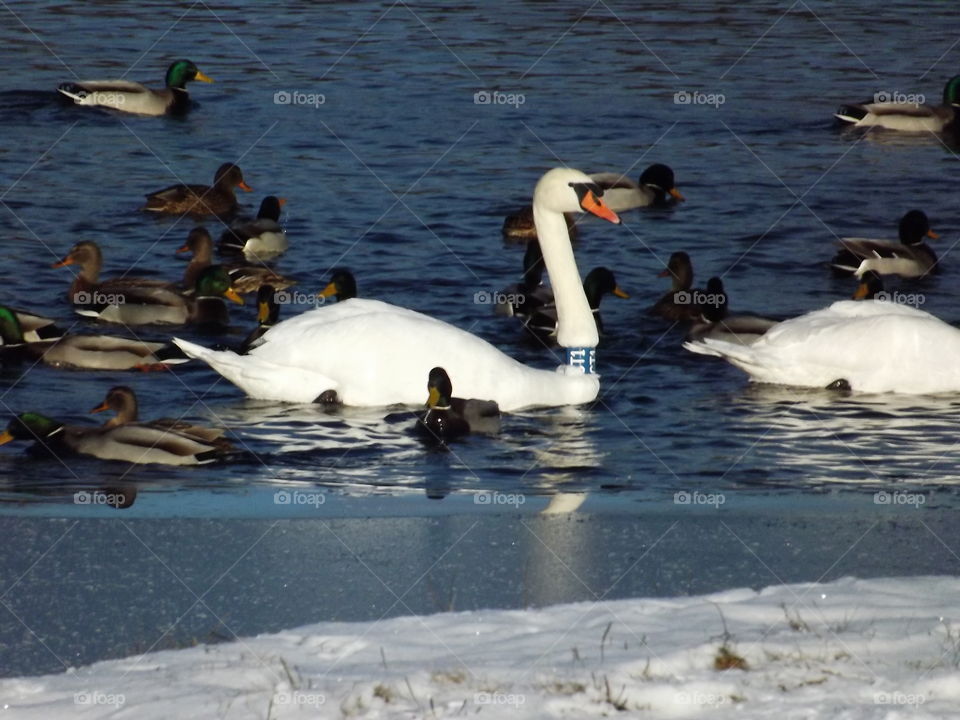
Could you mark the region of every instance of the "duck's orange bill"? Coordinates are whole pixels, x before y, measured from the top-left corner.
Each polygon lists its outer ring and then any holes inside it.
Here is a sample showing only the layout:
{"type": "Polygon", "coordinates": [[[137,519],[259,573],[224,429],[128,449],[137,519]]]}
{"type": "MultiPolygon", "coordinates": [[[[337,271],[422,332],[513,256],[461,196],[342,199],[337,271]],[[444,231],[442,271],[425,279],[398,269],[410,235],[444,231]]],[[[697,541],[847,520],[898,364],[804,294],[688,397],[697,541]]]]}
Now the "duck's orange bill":
{"type": "Polygon", "coordinates": [[[75,262],[71,256],[67,256],[67,257],[51,265],[51,268],[60,268],[69,265],[73,264],[75,262]]]}
{"type": "Polygon", "coordinates": [[[629,299],[629,294],[624,291],[618,286],[616,286],[613,291],[614,295],[620,298],[629,299]]]}
{"type": "Polygon", "coordinates": [[[224,297],[238,304],[244,305],[244,301],[242,297],[238,294],[234,288],[230,287],[224,293],[224,297]]]}
{"type": "Polygon", "coordinates": [[[336,286],[334,282],[330,282],[323,290],[318,293],[318,297],[330,297],[336,293],[336,286]]]}
{"type": "Polygon", "coordinates": [[[853,300],[860,300],[864,299],[868,296],[869,292],[868,286],[866,282],[862,282],[858,287],[853,296],[853,300]]]}
{"type": "Polygon", "coordinates": [[[10,442],[15,439],[12,434],[8,431],[3,431],[0,435],[0,445],[10,442]]]}
{"type": "Polygon", "coordinates": [[[669,194],[675,199],[680,202],[685,201],[685,197],[675,188],[669,189],[669,194]]]}
{"type": "Polygon", "coordinates": [[[88,412],[92,413],[98,413],[104,411],[109,410],[109,406],[105,400],[104,402],[97,406],[93,408],[88,412]]]}
{"type": "Polygon", "coordinates": [[[671,277],[672,275],[671,271],[667,268],[662,271],[658,273],[657,272],[657,277],[663,278],[666,277],[671,277]]]}
{"type": "Polygon", "coordinates": [[[287,202],[287,200],[288,199],[280,197],[282,198],[278,198],[278,203],[281,207],[285,205],[287,202]]]}
{"type": "Polygon", "coordinates": [[[601,198],[596,195],[593,191],[588,190],[582,197],[581,204],[582,209],[608,221],[618,225],[621,221],[618,215],[605,204],[601,198]]]}
{"type": "Polygon", "coordinates": [[[939,239],[940,235],[932,230],[927,230],[926,237],[933,239],[939,239]]]}
{"type": "Polygon", "coordinates": [[[253,192],[253,188],[248,185],[245,181],[241,181],[238,185],[238,187],[247,192],[253,192]]]}
{"type": "Polygon", "coordinates": [[[210,77],[198,70],[196,74],[195,79],[196,80],[208,83],[212,83],[215,81],[210,77]]]}
{"type": "Polygon", "coordinates": [[[189,246],[186,244],[176,250],[176,253],[187,252],[190,250],[189,246]]]}

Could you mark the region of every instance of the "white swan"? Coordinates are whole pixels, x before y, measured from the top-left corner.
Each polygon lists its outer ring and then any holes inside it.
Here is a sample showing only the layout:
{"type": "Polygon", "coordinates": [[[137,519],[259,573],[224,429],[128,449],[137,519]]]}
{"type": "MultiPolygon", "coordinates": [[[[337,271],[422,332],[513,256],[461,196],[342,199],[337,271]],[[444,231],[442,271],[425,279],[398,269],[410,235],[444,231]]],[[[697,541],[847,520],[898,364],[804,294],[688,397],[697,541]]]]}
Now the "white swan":
{"type": "Polygon", "coordinates": [[[592,363],[598,334],[575,261],[563,213],[585,210],[617,224],[621,220],[598,198],[602,192],[584,172],[559,167],[546,173],[538,182],[533,195],[533,214],[547,270],[554,289],[559,320],[558,342],[566,349],[567,363],[554,370],[535,369],[519,363],[484,340],[435,318],[379,301],[356,298],[313,310],[279,323],[263,335],[261,344],[242,357],[230,351],[216,351],[179,339],[173,340],[188,355],[202,360],[253,398],[292,402],[313,402],[324,392],[334,390],[342,403],[356,406],[423,405],[423,386],[433,366],[445,367],[457,392],[464,397],[495,400],[504,412],[530,406],[557,406],[589,402],[597,396],[600,384],[592,363]]]}
{"type": "Polygon", "coordinates": [[[903,305],[877,300],[839,301],[826,308],[779,323],[750,345],[707,339],[683,344],[691,352],[721,357],[748,373],[754,382],[823,388],[835,384],[860,392],[922,394],[960,391],[960,364],[945,359],[960,357],[960,331],[926,312],[903,305]]]}

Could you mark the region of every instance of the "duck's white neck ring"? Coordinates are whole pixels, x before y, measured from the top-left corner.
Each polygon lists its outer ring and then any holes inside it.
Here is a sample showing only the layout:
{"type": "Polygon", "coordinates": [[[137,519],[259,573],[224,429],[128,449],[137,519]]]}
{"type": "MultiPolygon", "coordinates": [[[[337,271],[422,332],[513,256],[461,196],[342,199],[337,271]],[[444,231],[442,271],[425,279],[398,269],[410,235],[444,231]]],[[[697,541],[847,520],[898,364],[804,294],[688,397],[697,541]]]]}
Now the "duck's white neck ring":
{"type": "Polygon", "coordinates": [[[565,349],[565,363],[569,366],[580,370],[585,374],[596,374],[596,351],[594,347],[569,347],[565,349]]]}

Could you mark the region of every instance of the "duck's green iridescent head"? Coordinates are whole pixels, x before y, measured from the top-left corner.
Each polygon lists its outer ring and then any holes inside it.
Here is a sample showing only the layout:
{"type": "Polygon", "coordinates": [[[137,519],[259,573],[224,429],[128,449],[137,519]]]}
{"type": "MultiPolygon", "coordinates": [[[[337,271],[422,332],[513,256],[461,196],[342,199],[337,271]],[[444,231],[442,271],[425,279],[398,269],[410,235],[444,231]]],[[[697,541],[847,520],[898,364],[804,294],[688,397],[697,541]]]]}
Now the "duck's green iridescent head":
{"type": "Polygon", "coordinates": [[[184,89],[187,82],[196,80],[209,83],[213,83],[213,79],[201,72],[194,63],[188,60],[177,60],[169,66],[166,76],[166,86],[170,88],[177,88],[184,89]]]}
{"type": "Polygon", "coordinates": [[[20,415],[11,420],[4,432],[0,434],[0,445],[5,444],[13,440],[41,440],[48,437],[62,427],[62,423],[38,413],[27,412],[20,415]]]}
{"type": "Polygon", "coordinates": [[[428,378],[428,397],[427,406],[431,408],[446,408],[450,406],[450,399],[453,393],[452,384],[448,375],[444,368],[440,367],[434,367],[430,372],[428,378]]]}
{"type": "Polygon", "coordinates": [[[222,297],[243,305],[243,300],[232,286],[231,279],[225,268],[220,265],[213,265],[204,269],[197,278],[195,294],[197,298],[206,297],[222,297]]]}
{"type": "Polygon", "coordinates": [[[10,345],[19,344],[24,342],[22,331],[19,321],[15,313],[10,309],[5,306],[0,306],[0,339],[3,345],[10,345]]]}
{"type": "Polygon", "coordinates": [[[943,105],[960,105],[960,75],[957,75],[948,80],[944,88],[943,95],[943,105]]]}

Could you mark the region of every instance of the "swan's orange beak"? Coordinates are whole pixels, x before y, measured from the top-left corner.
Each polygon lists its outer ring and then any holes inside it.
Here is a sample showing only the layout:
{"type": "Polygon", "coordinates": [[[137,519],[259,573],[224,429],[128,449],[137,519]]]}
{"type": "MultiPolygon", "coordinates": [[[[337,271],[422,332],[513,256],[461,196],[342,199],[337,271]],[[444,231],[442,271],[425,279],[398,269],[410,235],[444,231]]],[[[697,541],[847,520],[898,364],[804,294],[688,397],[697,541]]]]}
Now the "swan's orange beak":
{"type": "Polygon", "coordinates": [[[607,206],[600,197],[597,196],[592,190],[588,190],[584,195],[580,203],[583,210],[616,224],[620,224],[621,221],[618,215],[607,206]]]}

